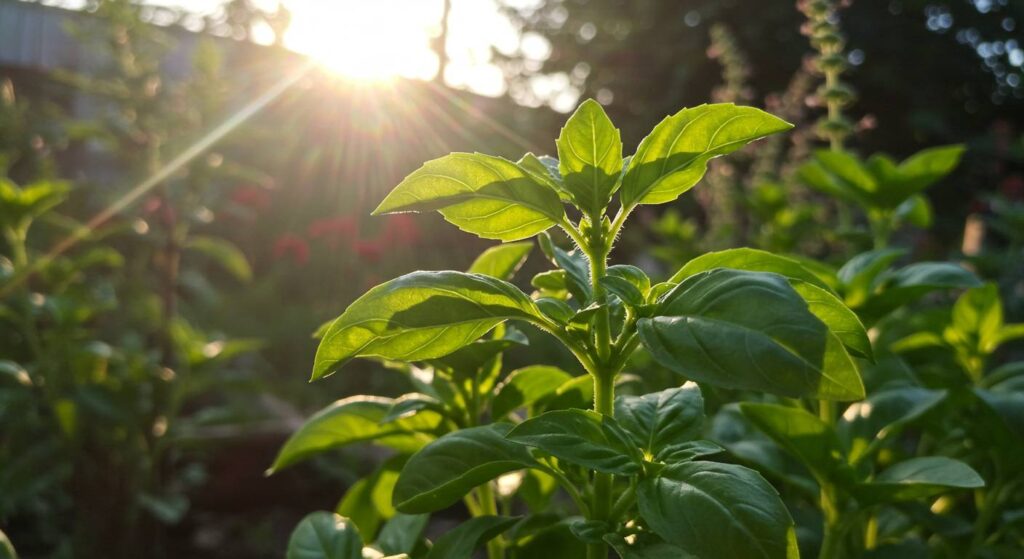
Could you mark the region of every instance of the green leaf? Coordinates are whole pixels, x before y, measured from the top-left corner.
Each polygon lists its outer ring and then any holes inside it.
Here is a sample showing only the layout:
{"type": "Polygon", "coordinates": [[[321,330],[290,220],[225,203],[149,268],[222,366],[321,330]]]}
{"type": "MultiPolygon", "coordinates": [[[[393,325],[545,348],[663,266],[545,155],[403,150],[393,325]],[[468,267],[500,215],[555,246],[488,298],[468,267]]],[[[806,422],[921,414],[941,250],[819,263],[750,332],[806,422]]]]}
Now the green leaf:
{"type": "Polygon", "coordinates": [[[572,379],[572,375],[552,366],[537,365],[523,368],[512,372],[497,388],[492,404],[492,418],[497,419],[502,419],[515,410],[519,408],[532,406],[547,397],[554,395],[560,386],[572,379]]]}
{"type": "Polygon", "coordinates": [[[536,156],[531,152],[527,152],[517,163],[521,169],[531,176],[536,182],[547,186],[558,193],[560,198],[566,202],[571,202],[571,196],[563,184],[561,175],[559,169],[559,164],[558,160],[550,156],[536,156]]]}
{"type": "Polygon", "coordinates": [[[474,551],[483,544],[509,529],[519,521],[519,517],[480,516],[471,519],[450,530],[437,539],[426,559],[471,559],[474,551]]]}
{"type": "Polygon", "coordinates": [[[186,248],[201,253],[215,261],[240,282],[249,282],[252,278],[252,270],[244,253],[234,244],[224,239],[210,236],[191,236],[188,241],[186,248]]]}
{"type": "Polygon", "coordinates": [[[434,439],[430,432],[437,428],[442,418],[437,413],[423,412],[386,423],[382,423],[396,402],[392,399],[370,396],[356,396],[336,401],[310,418],[287,440],[267,473],[271,474],[316,454],[351,444],[372,441],[406,452],[415,450],[434,439]]]}
{"type": "Polygon", "coordinates": [[[703,399],[699,388],[692,382],[683,386],[641,396],[621,396],[615,399],[615,415],[618,422],[629,434],[648,459],[667,461],[665,457],[678,453],[686,445],[701,435],[705,418],[703,399]]]}
{"type": "Polygon", "coordinates": [[[859,357],[872,358],[872,348],[866,332],[858,317],[835,296],[831,288],[816,274],[796,260],[756,249],[740,248],[705,254],[690,261],[671,278],[670,282],[677,283],[697,273],[717,268],[728,268],[751,271],[776,273],[789,279],[795,290],[807,301],[810,311],[829,327],[850,351],[859,357]]]}
{"type": "Polygon", "coordinates": [[[907,252],[903,249],[880,249],[859,254],[855,256],[840,268],[837,274],[847,304],[852,307],[862,304],[870,295],[877,276],[881,273],[900,257],[907,252]]]}
{"type": "Polygon", "coordinates": [[[616,186],[622,170],[622,144],[619,130],[614,127],[601,105],[589,98],[581,104],[562,129],[556,142],[559,158],[559,168],[566,189],[571,195],[576,206],[587,215],[594,216],[601,215],[608,204],[616,186]]]}
{"type": "Polygon", "coordinates": [[[641,341],[659,363],[691,380],[731,388],[756,390],[793,397],[806,396],[832,400],[851,400],[863,397],[864,392],[858,371],[839,339],[810,311],[802,298],[783,277],[776,274],[733,270],[720,268],[690,276],[662,298],[657,317],[638,320],[641,341]]]}
{"type": "Polygon", "coordinates": [[[403,418],[410,417],[424,410],[429,410],[438,414],[443,415],[444,407],[441,401],[431,395],[419,393],[407,393],[394,400],[393,404],[386,414],[379,422],[383,424],[389,423],[403,418]]]}
{"type": "Polygon", "coordinates": [[[910,224],[920,228],[927,228],[931,226],[934,220],[934,214],[930,201],[924,196],[919,194],[910,197],[898,206],[895,211],[895,216],[901,220],[906,220],[910,224]]]}
{"type": "Polygon", "coordinates": [[[442,272],[414,272],[376,286],[358,299],[333,323],[323,337],[317,350],[312,377],[315,380],[333,373],[350,359],[364,355],[404,361],[420,360],[441,357],[469,344],[494,327],[508,319],[534,320],[541,313],[527,296],[509,283],[483,275],[446,271],[442,272]]]}
{"type": "Polygon", "coordinates": [[[5,177],[0,177],[0,223],[15,229],[21,229],[26,228],[31,220],[64,201],[70,189],[69,183],[61,181],[38,181],[22,187],[5,177]]]}
{"type": "Polygon", "coordinates": [[[18,556],[11,542],[4,532],[0,529],[0,559],[17,559],[18,556]]]}
{"type": "Polygon", "coordinates": [[[954,305],[952,312],[952,335],[955,340],[983,354],[991,353],[998,347],[1004,324],[1002,304],[996,284],[988,284],[983,287],[972,289],[960,296],[954,305]]]}
{"type": "Polygon", "coordinates": [[[612,418],[588,410],[571,409],[550,411],[527,420],[514,427],[506,436],[510,441],[537,448],[564,461],[602,472],[623,475],[632,475],[641,472],[641,460],[636,448],[629,436],[612,418]]]}
{"type": "Polygon", "coordinates": [[[645,302],[645,298],[643,293],[630,281],[621,277],[607,275],[599,279],[599,283],[609,292],[613,294],[626,304],[635,307],[642,306],[645,302]]]}
{"type": "Polygon", "coordinates": [[[971,489],[984,487],[985,482],[971,467],[957,460],[943,457],[922,457],[906,460],[891,467],[876,477],[874,481],[858,485],[856,492],[857,500],[864,504],[910,500],[915,500],[942,494],[955,489],[971,489]]]}
{"type": "Polygon", "coordinates": [[[920,151],[902,162],[898,167],[895,174],[890,176],[879,193],[881,203],[890,208],[894,208],[910,197],[922,191],[951,173],[958,165],[965,149],[963,145],[953,145],[930,148],[920,151]]]}
{"type": "Polygon", "coordinates": [[[717,268],[729,268],[757,272],[769,272],[778,274],[791,279],[797,279],[825,290],[831,291],[828,285],[815,274],[807,269],[799,262],[790,258],[773,254],[765,251],[747,248],[738,248],[704,254],[691,260],[678,271],[668,281],[672,283],[678,283],[695,274],[717,268]]]}
{"type": "Polygon", "coordinates": [[[357,529],[349,520],[331,512],[319,511],[307,515],[298,525],[292,533],[288,543],[286,559],[362,559],[363,542],[357,529]]]}
{"type": "Polygon", "coordinates": [[[529,174],[516,164],[501,158],[480,154],[454,153],[428,162],[403,180],[381,203],[374,211],[374,215],[393,212],[439,210],[445,219],[464,230],[484,238],[512,241],[531,237],[564,219],[564,209],[557,193],[546,184],[539,183],[529,174]]]}
{"type": "Polygon", "coordinates": [[[516,273],[526,260],[533,247],[532,242],[523,242],[521,243],[509,243],[490,247],[478,256],[467,271],[471,273],[481,274],[504,280],[509,280],[516,273]]]}
{"type": "Polygon", "coordinates": [[[867,323],[871,324],[900,307],[919,299],[930,292],[946,289],[962,289],[980,286],[981,282],[974,274],[957,264],[942,262],[923,262],[913,264],[892,272],[883,273],[877,278],[876,289],[879,293],[874,295],[861,305],[850,304],[867,323]]]}
{"type": "MultiPolygon", "coordinates": [[[[1019,440],[1024,440],[1024,392],[1009,392],[985,390],[980,388],[976,388],[972,390],[983,403],[994,412],[1010,435],[1010,441],[1015,437],[1019,440]]],[[[1019,461],[1019,452],[1011,451],[1017,457],[1019,461]]],[[[1020,444],[1017,440],[1014,444],[1020,444]]]]}
{"type": "Polygon", "coordinates": [[[430,516],[425,514],[409,515],[398,513],[384,525],[375,542],[375,547],[379,548],[384,554],[389,555],[407,554],[411,553],[419,540],[429,520],[430,516]]]}
{"type": "Polygon", "coordinates": [[[556,265],[565,271],[567,280],[566,287],[569,291],[578,301],[581,307],[586,305],[591,299],[590,275],[589,264],[586,258],[579,249],[568,252],[555,245],[548,234],[544,233],[538,236],[539,244],[546,256],[556,265]]]}
{"type": "Polygon", "coordinates": [[[635,266],[629,265],[614,265],[607,268],[606,273],[607,277],[613,277],[620,278],[632,284],[640,293],[646,297],[651,289],[651,280],[643,270],[635,266]]]}
{"type": "Polygon", "coordinates": [[[505,436],[513,426],[505,423],[496,423],[491,425],[465,429],[442,436],[411,456],[402,471],[394,490],[393,501],[398,511],[409,514],[426,513],[445,508],[456,502],[474,488],[505,473],[520,469],[534,467],[536,463],[524,447],[507,440],[505,436]]]}
{"type": "Polygon", "coordinates": [[[695,461],[667,468],[658,476],[640,480],[637,492],[640,513],[651,529],[667,542],[683,549],[687,554],[704,559],[764,558],[785,559],[798,557],[793,521],[774,488],[755,471],[737,465],[695,461]]]}
{"type": "Polygon", "coordinates": [[[811,471],[820,482],[826,481],[842,486],[852,482],[853,475],[834,429],[815,416],[802,409],[771,404],[741,403],[740,408],[742,412],[752,423],[794,456],[811,471]]]}
{"type": "MultiPolygon", "coordinates": [[[[845,411],[836,426],[838,435],[848,451],[850,461],[855,464],[866,457],[871,445],[893,437],[899,433],[903,428],[934,408],[946,398],[946,392],[915,387],[902,387],[883,391],[872,394],[864,401],[851,404],[845,411]]],[[[879,449],[876,444],[873,450],[879,449]]]]}
{"type": "Polygon", "coordinates": [[[625,173],[622,184],[622,203],[627,210],[639,204],[654,204],[670,202],[691,188],[704,176],[709,159],[730,153],[758,139],[790,129],[793,125],[755,108],[735,106],[731,104],[713,104],[684,109],[660,122],[647,137],[642,140],[625,173]]]}
{"type": "Polygon", "coordinates": [[[567,381],[555,391],[554,396],[543,402],[543,408],[547,410],[568,409],[576,408],[581,409],[589,407],[593,402],[593,378],[588,375],[582,375],[573,378],[567,381]]]}
{"type": "Polygon", "coordinates": [[[384,519],[374,503],[373,495],[378,479],[377,471],[372,475],[358,480],[349,487],[336,507],[335,512],[340,515],[352,521],[361,533],[372,534],[376,533],[384,519]]]}
{"type": "Polygon", "coordinates": [[[865,328],[859,317],[838,298],[832,292],[802,281],[790,280],[792,286],[808,304],[808,309],[830,329],[837,337],[851,354],[873,361],[873,349],[865,328]]]}

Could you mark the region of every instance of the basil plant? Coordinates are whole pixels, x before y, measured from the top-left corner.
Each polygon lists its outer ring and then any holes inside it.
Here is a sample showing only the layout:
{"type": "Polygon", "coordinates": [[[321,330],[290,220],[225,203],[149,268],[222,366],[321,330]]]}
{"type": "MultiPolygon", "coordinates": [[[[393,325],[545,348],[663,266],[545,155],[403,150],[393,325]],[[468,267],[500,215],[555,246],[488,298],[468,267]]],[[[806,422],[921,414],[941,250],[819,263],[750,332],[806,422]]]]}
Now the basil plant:
{"type": "Polygon", "coordinates": [[[396,450],[389,469],[350,491],[338,511],[363,514],[353,501],[372,502],[388,521],[383,524],[314,512],[292,535],[289,558],[387,556],[466,558],[485,543],[489,558],[543,556],[605,558],[613,551],[621,557],[786,558],[798,556],[793,520],[775,489],[754,470],[710,459],[723,449],[703,438],[705,415],[700,385],[823,401],[851,401],[865,397],[855,358],[870,351],[863,325],[829,285],[812,275],[770,269],[737,269],[706,257],[659,284],[634,265],[609,265],[609,255],[628,217],[640,206],[672,202],[699,183],[710,160],[792,126],[755,108],[716,104],[684,109],[660,122],[625,159],[620,134],[598,103],[586,100],[568,120],[556,141],[558,159],[527,154],[517,162],[478,153],[454,153],[429,162],[401,181],[374,213],[435,211],[464,231],[506,243],[466,271],[414,272],[372,288],[322,330],[312,375],[314,380],[336,373],[354,358],[371,358],[405,369],[420,391],[394,400],[370,397],[342,400],[316,415],[286,444],[274,469],[341,445],[369,440],[396,450]],[[576,378],[543,365],[503,375],[499,352],[522,341],[515,328],[539,329],[565,347],[589,375],[576,378]],[[615,397],[615,385],[632,354],[645,350],[657,364],[679,375],[679,386],[658,393],[615,397]],[[527,250],[533,236],[554,267],[532,278],[532,295],[507,281],[527,250]],[[421,536],[425,517],[462,501],[472,518],[431,543],[421,536]],[[557,245],[546,231],[558,228],[573,241],[571,251],[557,245]],[[381,543],[398,532],[407,537],[402,546],[381,543]]]}

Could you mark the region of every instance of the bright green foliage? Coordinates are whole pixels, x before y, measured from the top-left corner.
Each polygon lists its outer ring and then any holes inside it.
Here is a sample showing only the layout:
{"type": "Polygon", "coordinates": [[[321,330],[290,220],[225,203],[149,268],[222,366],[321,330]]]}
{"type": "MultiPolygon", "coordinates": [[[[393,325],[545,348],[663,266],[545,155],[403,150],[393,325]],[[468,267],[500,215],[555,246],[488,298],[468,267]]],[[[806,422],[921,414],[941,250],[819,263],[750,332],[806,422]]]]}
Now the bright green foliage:
{"type": "Polygon", "coordinates": [[[812,188],[857,205],[866,213],[878,249],[887,243],[889,235],[904,222],[923,227],[930,225],[932,212],[930,204],[922,192],[952,172],[959,163],[964,150],[963,146],[955,145],[932,148],[921,151],[898,164],[885,154],[875,154],[865,162],[848,152],[836,150],[818,150],[812,160],[799,169],[797,178],[812,188]]]}
{"type": "Polygon", "coordinates": [[[268,473],[272,473],[302,460],[311,455],[350,444],[371,441],[401,450],[416,450],[434,438],[429,433],[437,427],[441,418],[435,413],[421,412],[390,422],[384,420],[397,402],[391,399],[369,396],[357,396],[338,401],[311,417],[285,444],[268,473]]]}
{"type": "Polygon", "coordinates": [[[331,326],[324,335],[317,352],[313,375],[314,379],[330,374],[350,359],[360,356],[374,356],[398,360],[414,360],[441,357],[470,343],[505,320],[513,318],[532,320],[540,316],[540,312],[528,297],[512,285],[488,276],[455,272],[415,272],[375,287],[357,300],[331,326]]]}
{"type": "Polygon", "coordinates": [[[695,185],[704,176],[709,159],[733,152],[751,142],[793,128],[789,123],[756,109],[728,104],[713,104],[684,109],[672,116],[664,118],[642,142],[630,162],[622,183],[623,207],[630,208],[638,204],[659,204],[673,201],[695,185]]]}
{"type": "Polygon", "coordinates": [[[564,217],[564,211],[557,193],[536,182],[529,174],[514,163],[501,158],[478,154],[457,153],[427,163],[400,183],[376,209],[375,214],[438,209],[447,220],[464,230],[484,238],[511,241],[530,237],[560,222],[564,217]]]}
{"type": "MultiPolygon", "coordinates": [[[[854,356],[873,356],[864,327],[823,273],[792,259],[745,248],[696,258],[665,283],[656,284],[636,265],[608,265],[609,253],[635,206],[670,202],[694,186],[705,173],[708,161],[792,126],[757,109],[724,104],[687,108],[661,122],[641,143],[635,156],[623,158],[621,136],[598,103],[588,100],[569,119],[556,142],[559,160],[527,154],[517,162],[479,154],[454,154],[431,161],[405,179],[379,206],[376,213],[437,210],[456,226],[483,237],[511,241],[534,236],[553,268],[531,278],[537,291],[529,296],[507,281],[527,256],[531,245],[518,242],[488,249],[468,272],[415,272],[372,288],[323,331],[312,378],[326,377],[357,356],[384,360],[414,388],[396,400],[344,400],[317,415],[287,443],[274,469],[350,443],[373,441],[398,452],[383,468],[351,489],[340,507],[373,533],[391,515],[433,513],[461,501],[473,518],[438,539],[426,557],[466,558],[485,540],[489,559],[562,551],[566,557],[606,558],[609,544],[621,557],[796,558],[794,524],[777,492],[752,469],[707,460],[724,449],[705,437],[704,399],[695,381],[722,388],[833,400],[854,400],[865,394],[854,356]],[[525,344],[512,324],[525,323],[560,342],[588,374],[580,377],[540,363],[502,375],[503,354],[525,344]],[[642,346],[659,364],[683,377],[682,386],[651,393],[613,397],[627,363],[642,346]],[[581,517],[554,514],[559,489],[581,517]],[[521,521],[498,513],[510,510],[518,497],[532,514],[521,521]],[[545,230],[557,225],[576,245],[561,248],[545,230]],[[390,489],[392,507],[377,500],[390,489]]],[[[833,432],[824,452],[842,455],[839,441],[833,432]]]]}
{"type": "Polygon", "coordinates": [[[622,171],[622,144],[619,131],[614,126],[599,103],[593,100],[588,100],[582,103],[563,128],[556,142],[559,159],[559,168],[566,190],[570,193],[573,203],[588,215],[600,215],[610,202],[612,193],[619,184],[619,178],[622,171]]]}

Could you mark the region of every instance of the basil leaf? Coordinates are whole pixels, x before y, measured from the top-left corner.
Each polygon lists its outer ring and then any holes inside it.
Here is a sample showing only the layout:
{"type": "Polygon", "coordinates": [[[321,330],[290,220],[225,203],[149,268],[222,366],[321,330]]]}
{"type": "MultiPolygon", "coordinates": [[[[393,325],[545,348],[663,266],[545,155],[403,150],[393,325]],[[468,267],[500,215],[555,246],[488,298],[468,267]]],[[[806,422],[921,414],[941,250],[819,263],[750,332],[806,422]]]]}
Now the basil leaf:
{"type": "Polygon", "coordinates": [[[862,460],[872,444],[897,435],[903,427],[919,418],[942,402],[946,396],[946,392],[915,387],[906,387],[887,390],[870,395],[866,400],[852,404],[845,410],[836,427],[837,433],[847,450],[852,464],[862,460]]]}
{"type": "Polygon", "coordinates": [[[666,461],[666,457],[677,453],[686,445],[701,435],[705,418],[703,399],[699,388],[692,382],[683,386],[641,396],[621,396],[615,399],[615,416],[620,425],[630,434],[636,444],[649,459],[666,461]]]}
{"type": "Polygon", "coordinates": [[[971,489],[984,487],[985,483],[978,473],[965,463],[945,457],[922,457],[911,459],[898,463],[880,474],[871,482],[859,484],[856,489],[856,497],[862,504],[911,500],[915,500],[942,494],[954,489],[971,489]]]}
{"type": "Polygon", "coordinates": [[[386,555],[394,555],[411,553],[421,537],[430,517],[426,514],[410,515],[399,513],[385,523],[374,544],[378,548],[386,555]]]}
{"type": "Polygon", "coordinates": [[[566,287],[577,300],[582,308],[591,300],[590,272],[589,263],[583,253],[578,249],[568,252],[555,245],[548,234],[544,233],[538,236],[539,244],[542,250],[549,259],[566,273],[566,287]]]}
{"type": "Polygon", "coordinates": [[[287,440],[267,473],[271,474],[316,454],[351,444],[372,441],[406,452],[414,451],[434,439],[434,435],[430,434],[440,424],[441,416],[433,412],[421,412],[389,422],[383,422],[394,406],[396,400],[371,396],[355,396],[334,402],[310,418],[287,440]]]}
{"type": "Polygon", "coordinates": [[[363,542],[357,529],[349,520],[331,512],[319,511],[307,515],[298,525],[292,533],[287,548],[286,559],[362,559],[363,542]]]}
{"type": "Polygon", "coordinates": [[[564,218],[564,209],[557,193],[545,184],[539,183],[515,163],[501,158],[480,154],[454,153],[428,162],[403,180],[381,203],[374,211],[374,215],[393,212],[439,210],[445,219],[464,230],[484,238],[512,241],[527,238],[547,229],[564,218]]]}
{"type": "Polygon", "coordinates": [[[443,272],[414,272],[376,286],[354,302],[330,327],[323,337],[317,350],[312,378],[317,379],[331,374],[353,357],[374,356],[403,361],[420,360],[444,356],[470,343],[505,320],[515,318],[529,320],[540,316],[540,312],[527,296],[509,283],[483,275],[447,271],[443,272]]]}
{"type": "Polygon", "coordinates": [[[965,150],[963,145],[950,145],[930,148],[920,151],[903,161],[896,169],[895,174],[886,181],[879,193],[880,202],[890,208],[894,208],[904,201],[935,183],[951,173],[958,165],[965,150]]]}
{"type": "Polygon", "coordinates": [[[558,193],[560,198],[566,202],[571,202],[571,196],[562,183],[562,179],[559,169],[559,163],[557,159],[549,156],[536,156],[531,152],[527,152],[517,163],[520,167],[536,181],[547,186],[558,193]]]}
{"type": "Polygon", "coordinates": [[[607,275],[599,279],[599,283],[609,292],[615,295],[625,304],[635,307],[642,306],[645,302],[645,298],[643,293],[630,281],[621,277],[607,275]]]}
{"type": "Polygon", "coordinates": [[[575,205],[586,214],[592,216],[601,215],[608,204],[616,186],[622,170],[622,144],[619,130],[614,127],[601,105],[591,98],[582,103],[567,121],[556,141],[559,158],[559,169],[566,189],[572,197],[575,205]]]}
{"type": "Polygon", "coordinates": [[[807,269],[797,260],[760,250],[747,248],[738,248],[703,254],[689,261],[668,280],[672,283],[678,283],[695,274],[717,268],[727,268],[758,272],[769,272],[778,274],[788,278],[800,280],[826,290],[832,291],[827,284],[811,271],[807,269]]]}
{"type": "Polygon", "coordinates": [[[519,424],[508,433],[507,438],[519,444],[535,447],[564,461],[602,472],[623,475],[632,475],[641,472],[641,461],[636,448],[627,433],[611,418],[588,410],[571,409],[546,412],[519,424]]]}
{"type": "Polygon", "coordinates": [[[437,539],[426,558],[427,559],[471,559],[473,553],[478,547],[509,529],[521,519],[517,517],[479,516],[471,519],[450,530],[437,539]]]}
{"type": "Polygon", "coordinates": [[[492,418],[497,419],[502,419],[515,410],[522,407],[529,407],[549,396],[554,395],[563,384],[572,379],[571,374],[551,366],[538,365],[523,368],[512,372],[498,387],[492,403],[492,418]]]}
{"type": "Polygon", "coordinates": [[[409,458],[398,479],[393,496],[394,505],[400,512],[411,514],[431,512],[445,508],[456,502],[474,488],[507,472],[535,466],[535,462],[524,447],[507,440],[505,436],[513,426],[505,423],[496,423],[491,425],[465,429],[444,435],[426,446],[409,458]]]}
{"type": "Polygon", "coordinates": [[[791,279],[790,284],[801,296],[807,304],[809,311],[825,324],[851,354],[873,361],[874,357],[873,349],[865,327],[855,312],[848,307],[830,291],[809,283],[791,279]]]}
{"type": "Polygon", "coordinates": [[[838,338],[808,310],[807,304],[781,275],[720,268],[688,277],[663,297],[655,318],[645,318],[638,321],[640,339],[658,363],[690,379],[728,388],[757,390],[791,397],[812,396],[820,399],[849,400],[863,398],[864,391],[858,370],[838,338]]]}
{"type": "Polygon", "coordinates": [[[755,471],[737,465],[695,461],[667,468],[657,476],[640,480],[637,492],[640,513],[651,529],[667,542],[680,547],[688,554],[705,559],[731,559],[741,557],[745,559],[786,559],[798,557],[793,521],[774,488],[755,471]]]}
{"type": "Polygon", "coordinates": [[[812,472],[819,482],[827,481],[842,486],[851,484],[854,477],[834,429],[815,416],[802,409],[771,404],[741,403],[740,408],[743,414],[757,427],[793,455],[812,472]]]}
{"type": "Polygon", "coordinates": [[[711,104],[685,109],[663,120],[642,140],[623,177],[621,198],[624,207],[630,209],[639,204],[654,204],[670,202],[691,188],[704,176],[709,159],[730,153],[755,140],[790,129],[792,125],[772,115],[751,107],[740,107],[730,104],[711,104]]]}
{"type": "Polygon", "coordinates": [[[533,247],[532,242],[524,242],[520,243],[507,243],[488,248],[475,259],[467,272],[486,275],[503,280],[509,280],[516,273],[526,260],[533,247]]]}

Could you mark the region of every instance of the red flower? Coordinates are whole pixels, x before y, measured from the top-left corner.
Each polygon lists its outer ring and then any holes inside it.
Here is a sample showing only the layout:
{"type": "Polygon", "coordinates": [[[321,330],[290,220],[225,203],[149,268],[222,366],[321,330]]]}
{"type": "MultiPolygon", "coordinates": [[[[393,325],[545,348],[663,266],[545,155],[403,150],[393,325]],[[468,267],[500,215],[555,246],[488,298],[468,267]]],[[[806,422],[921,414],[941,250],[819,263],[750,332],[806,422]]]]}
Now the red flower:
{"type": "Polygon", "coordinates": [[[243,206],[259,211],[269,208],[271,201],[270,193],[266,190],[260,187],[253,185],[241,185],[234,188],[230,195],[231,200],[237,204],[243,206]]]}
{"type": "Polygon", "coordinates": [[[343,239],[347,240],[355,237],[358,233],[358,226],[354,218],[350,216],[337,217],[320,219],[313,222],[308,227],[307,232],[310,239],[322,239],[330,248],[334,249],[338,247],[343,239]]]}
{"type": "Polygon", "coordinates": [[[378,262],[383,252],[383,243],[379,240],[355,240],[352,245],[353,249],[360,258],[368,262],[378,262]]]}
{"type": "Polygon", "coordinates": [[[290,258],[295,264],[304,265],[309,261],[310,251],[308,244],[305,239],[292,233],[286,233],[278,238],[275,242],[273,248],[273,256],[277,259],[281,259],[290,258]]]}
{"type": "Polygon", "coordinates": [[[409,214],[398,214],[389,216],[380,239],[385,243],[414,244],[420,239],[420,230],[413,216],[409,214]]]}

